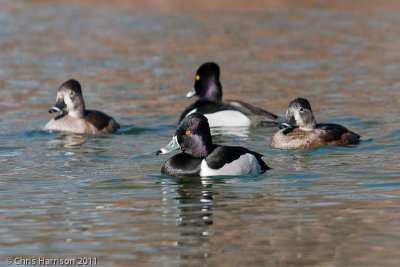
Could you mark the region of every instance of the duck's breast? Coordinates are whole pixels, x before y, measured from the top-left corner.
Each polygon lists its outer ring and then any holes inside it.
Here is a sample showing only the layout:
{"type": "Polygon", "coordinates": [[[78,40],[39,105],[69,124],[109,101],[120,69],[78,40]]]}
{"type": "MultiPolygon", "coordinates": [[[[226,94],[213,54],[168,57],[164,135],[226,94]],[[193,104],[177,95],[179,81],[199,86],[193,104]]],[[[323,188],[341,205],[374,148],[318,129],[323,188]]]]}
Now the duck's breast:
{"type": "Polygon", "coordinates": [[[308,131],[297,128],[287,128],[279,131],[272,136],[270,143],[271,147],[286,149],[307,148],[312,148],[320,146],[323,144],[321,137],[321,130],[315,130],[308,131]]]}
{"type": "Polygon", "coordinates": [[[93,134],[99,132],[93,125],[88,124],[85,120],[78,118],[74,118],[67,115],[63,115],[65,116],[60,116],[56,117],[51,120],[44,126],[43,130],[58,131],[62,131],[75,133],[88,134],[93,134]]]}

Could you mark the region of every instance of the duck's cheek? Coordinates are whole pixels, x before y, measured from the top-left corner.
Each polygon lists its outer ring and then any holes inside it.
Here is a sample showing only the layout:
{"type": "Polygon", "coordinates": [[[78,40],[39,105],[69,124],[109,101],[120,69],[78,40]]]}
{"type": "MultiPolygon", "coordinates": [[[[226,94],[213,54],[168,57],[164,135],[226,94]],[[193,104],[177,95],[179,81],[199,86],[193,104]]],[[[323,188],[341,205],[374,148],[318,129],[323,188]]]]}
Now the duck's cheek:
{"type": "Polygon", "coordinates": [[[69,110],[74,108],[74,105],[72,99],[68,96],[64,98],[65,103],[67,107],[68,110],[69,108],[69,110]]]}
{"type": "Polygon", "coordinates": [[[297,112],[295,112],[293,118],[295,123],[299,124],[303,124],[303,120],[299,113],[297,112]]]}
{"type": "Polygon", "coordinates": [[[192,149],[190,145],[191,144],[187,142],[183,142],[181,145],[181,150],[189,154],[191,154],[193,150],[192,149]]]}
{"type": "Polygon", "coordinates": [[[195,157],[198,157],[203,156],[204,153],[201,153],[202,148],[202,144],[199,139],[197,135],[191,135],[186,137],[185,140],[184,145],[186,153],[187,153],[195,157]]]}

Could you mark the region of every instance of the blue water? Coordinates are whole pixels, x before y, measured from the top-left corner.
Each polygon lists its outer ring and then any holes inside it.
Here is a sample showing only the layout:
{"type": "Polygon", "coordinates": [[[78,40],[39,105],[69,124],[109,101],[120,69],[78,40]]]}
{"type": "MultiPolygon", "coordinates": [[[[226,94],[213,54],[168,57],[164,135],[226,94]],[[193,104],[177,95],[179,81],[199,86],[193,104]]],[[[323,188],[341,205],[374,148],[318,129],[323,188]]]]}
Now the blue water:
{"type": "Polygon", "coordinates": [[[344,4],[343,11],[331,6],[322,8],[318,5],[300,8],[301,3],[282,4],[279,8],[265,5],[255,8],[234,2],[227,8],[205,5],[194,9],[175,0],[168,3],[154,2],[130,4],[119,0],[112,7],[103,2],[97,4],[6,1],[0,12],[0,128],[0,265],[7,265],[5,259],[9,256],[17,267],[17,259],[95,257],[99,266],[244,266],[399,266],[398,248],[400,244],[400,181],[399,154],[400,134],[398,76],[400,72],[398,48],[400,42],[398,13],[384,7],[370,11],[371,3],[358,10],[344,4]],[[162,175],[159,170],[170,155],[155,156],[155,152],[169,142],[175,131],[178,116],[191,101],[183,97],[193,85],[195,69],[206,60],[218,61],[222,69],[221,79],[224,87],[224,98],[243,100],[283,116],[290,101],[297,96],[307,97],[311,102],[317,121],[342,124],[362,136],[361,144],[347,147],[323,147],[307,150],[283,150],[270,148],[269,141],[276,128],[213,129],[213,141],[220,144],[239,145],[264,154],[265,160],[272,169],[262,174],[249,176],[179,179],[162,175]],[[82,135],[42,131],[41,127],[52,117],[46,112],[54,103],[58,86],[70,77],[81,81],[87,107],[101,110],[114,117],[122,126],[115,135],[82,135]]]}

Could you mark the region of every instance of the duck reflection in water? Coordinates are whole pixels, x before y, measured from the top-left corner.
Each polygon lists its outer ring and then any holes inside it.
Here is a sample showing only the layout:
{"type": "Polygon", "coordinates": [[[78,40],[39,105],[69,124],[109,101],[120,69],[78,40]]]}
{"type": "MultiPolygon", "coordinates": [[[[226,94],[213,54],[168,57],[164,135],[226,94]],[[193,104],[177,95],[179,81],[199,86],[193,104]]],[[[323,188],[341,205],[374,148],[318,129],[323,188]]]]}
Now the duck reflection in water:
{"type": "Polygon", "coordinates": [[[55,146],[59,146],[67,148],[70,148],[82,145],[83,144],[87,141],[87,137],[83,135],[79,134],[67,133],[59,133],[58,136],[59,134],[58,138],[54,138],[49,141],[49,144],[54,144],[55,146]]]}
{"type": "Polygon", "coordinates": [[[246,140],[249,136],[249,132],[250,132],[248,127],[212,127],[214,128],[210,128],[211,132],[211,134],[213,137],[224,136],[231,136],[235,137],[239,140],[246,140]]]}
{"type": "Polygon", "coordinates": [[[163,204],[169,207],[165,210],[175,210],[176,224],[178,227],[179,237],[175,244],[179,248],[180,258],[184,260],[191,260],[191,262],[198,260],[202,261],[210,255],[209,237],[211,234],[208,227],[213,224],[211,208],[213,204],[212,187],[212,179],[208,178],[195,178],[164,179],[162,183],[163,185],[163,204]],[[173,204],[176,209],[170,209],[173,204]]]}

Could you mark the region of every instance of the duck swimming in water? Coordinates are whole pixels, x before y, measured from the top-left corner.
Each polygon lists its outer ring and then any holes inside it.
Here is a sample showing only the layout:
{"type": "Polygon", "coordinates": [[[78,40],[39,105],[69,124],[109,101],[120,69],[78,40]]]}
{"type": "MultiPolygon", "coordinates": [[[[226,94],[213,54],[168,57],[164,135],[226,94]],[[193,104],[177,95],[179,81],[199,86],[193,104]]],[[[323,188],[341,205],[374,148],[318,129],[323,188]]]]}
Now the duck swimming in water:
{"type": "Polygon", "coordinates": [[[322,123],[318,124],[315,119],[309,102],[306,98],[297,98],[289,103],[286,115],[287,119],[285,125],[287,128],[282,129],[272,136],[270,144],[273,147],[286,149],[307,148],[313,148],[326,145],[333,145],[342,146],[352,144],[358,144],[360,137],[359,135],[338,124],[326,124],[322,123]]]}
{"type": "Polygon", "coordinates": [[[207,117],[210,127],[224,127],[247,126],[269,126],[278,124],[277,116],[263,109],[256,107],[244,102],[235,100],[222,100],[222,86],[220,80],[220,68],[215,62],[206,62],[200,66],[196,73],[194,87],[186,96],[189,97],[196,96],[197,98],[196,102],[189,106],[181,115],[179,121],[180,122],[188,115],[195,112],[200,113],[207,117]]]}
{"type": "Polygon", "coordinates": [[[78,81],[72,79],[63,83],[58,90],[57,95],[57,100],[56,105],[49,110],[49,113],[59,112],[62,113],[49,121],[43,128],[43,130],[58,131],[62,131],[85,134],[108,133],[113,133],[121,126],[111,117],[100,111],[92,110],[86,110],[84,100],[82,95],[81,86],[78,81]]]}
{"type": "Polygon", "coordinates": [[[205,176],[228,175],[243,175],[260,173],[269,169],[266,163],[261,159],[262,155],[242,147],[234,146],[226,146],[213,144],[209,125],[206,117],[199,113],[192,113],[184,118],[180,124],[172,140],[168,145],[157,152],[157,154],[165,154],[180,149],[182,152],[168,159],[162,168],[161,172],[173,176],[205,176]]]}

